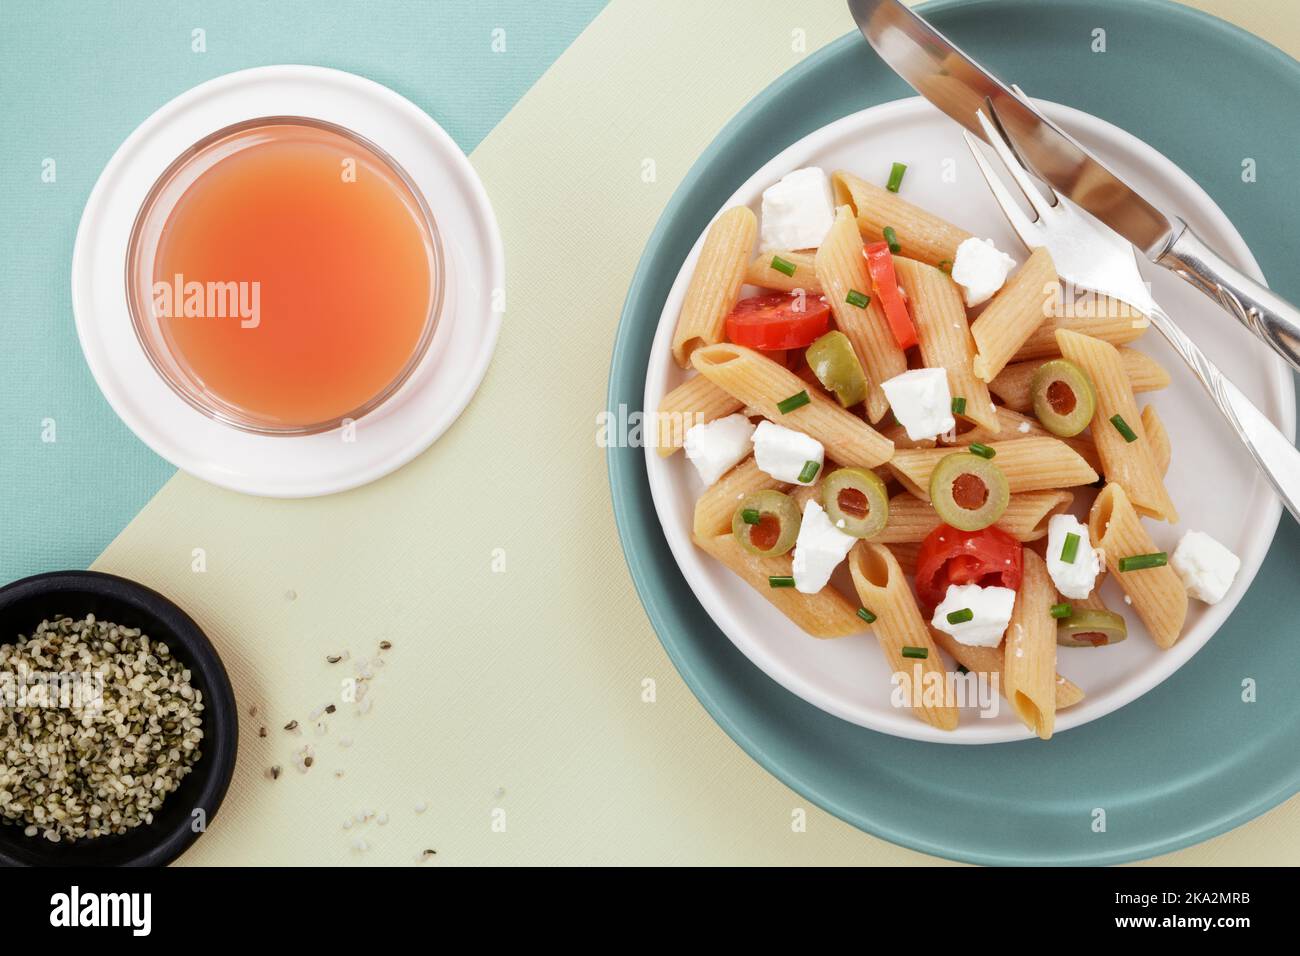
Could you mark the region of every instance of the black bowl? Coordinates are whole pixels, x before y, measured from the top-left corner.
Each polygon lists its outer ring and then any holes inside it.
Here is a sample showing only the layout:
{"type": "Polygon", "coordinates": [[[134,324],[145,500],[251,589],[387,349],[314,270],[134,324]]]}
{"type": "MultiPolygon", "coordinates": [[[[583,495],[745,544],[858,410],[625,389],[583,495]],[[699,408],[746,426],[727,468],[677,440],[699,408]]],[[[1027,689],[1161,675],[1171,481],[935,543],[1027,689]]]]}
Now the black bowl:
{"type": "Polygon", "coordinates": [[[176,658],[191,669],[193,686],[202,693],[204,705],[201,757],[176,791],[168,795],[152,820],[126,833],[55,844],[40,836],[26,837],[22,826],[0,819],[0,866],[151,866],[168,864],[190,846],[214,819],[233,774],[238,738],[237,710],[229,678],[210,641],[194,621],[170,600],[143,585],[112,575],[82,570],[35,575],[0,588],[0,644],[12,643],[19,634],[31,634],[42,620],[63,616],[79,618],[92,613],[99,619],[140,629],[153,639],[165,641],[176,658]]]}

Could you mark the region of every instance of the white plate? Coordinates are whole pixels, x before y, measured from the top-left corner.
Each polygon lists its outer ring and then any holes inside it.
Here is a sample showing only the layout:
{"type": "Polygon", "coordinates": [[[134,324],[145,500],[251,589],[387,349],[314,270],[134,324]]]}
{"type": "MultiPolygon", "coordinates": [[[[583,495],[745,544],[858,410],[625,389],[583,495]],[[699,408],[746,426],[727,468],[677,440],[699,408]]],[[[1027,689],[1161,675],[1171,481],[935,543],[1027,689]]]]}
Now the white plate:
{"type": "MultiPolygon", "coordinates": [[[[1109,579],[1103,593],[1112,609],[1127,610],[1129,640],[1107,648],[1061,648],[1057,668],[1087,692],[1084,702],[1057,714],[1057,732],[1094,720],[1139,697],[1174,672],[1211,638],[1253,580],[1276,530],[1281,506],[1189,371],[1154,330],[1135,343],[1171,371],[1171,388],[1139,398],[1156,405],[1174,444],[1167,484],[1186,524],[1145,523],[1158,546],[1171,550],[1188,528],[1207,531],[1242,557],[1242,569],[1226,599],[1212,608],[1193,600],[1182,639],[1169,651],[1159,651],[1109,579]]],[[[894,735],[928,741],[971,744],[1018,740],[1032,736],[1004,705],[996,717],[981,718],[975,708],[964,709],[956,732],[939,731],[889,704],[889,670],[870,634],[820,641],[806,635],[732,573],[697,550],[690,541],[691,512],[703,485],[681,453],[665,459],[647,448],[649,481],[658,515],[682,573],[713,620],[749,659],[783,686],[823,710],[860,725],[894,735]]],[[[745,203],[758,212],[762,190],[788,171],[809,165],[850,171],[883,182],[894,160],[908,164],[902,196],[994,242],[1023,261],[1026,253],[994,202],[954,123],[918,97],[865,110],[818,130],[783,151],[750,178],[723,208],[745,203]],[[944,181],[948,169],[955,170],[955,181],[944,181]]],[[[1210,198],[1173,163],[1131,135],[1091,115],[1052,103],[1038,105],[1157,205],[1178,213],[1233,264],[1262,282],[1258,266],[1239,234],[1210,198]]],[[[1293,379],[1286,364],[1197,291],[1162,269],[1144,269],[1158,300],[1219,366],[1289,436],[1295,436],[1293,379]]],[[[662,396],[686,377],[671,359],[671,333],[704,236],[700,237],[680,272],[666,302],[650,355],[644,409],[657,409],[662,396]]],[[[1076,497],[1076,513],[1085,514],[1093,496],[1089,490],[1076,497]]]]}
{"type": "Polygon", "coordinates": [[[161,107],[127,138],[108,163],[89,197],[78,232],[72,264],[72,300],[82,349],[98,385],[117,414],[147,446],[179,468],[215,484],[241,492],[276,497],[302,497],[329,494],[368,483],[404,465],[439,437],[467,405],[486,372],[502,321],[493,290],[504,289],[504,256],[499,231],[483,186],[465,156],[440,126],[411,102],[377,83],[345,72],[313,66],[284,65],[243,70],[200,84],[161,107]],[[357,421],[351,442],[339,431],[306,436],[261,436],[219,424],[188,405],[155,373],[131,326],[124,279],[127,245],[133,221],[148,190],[175,157],[209,133],[246,119],[278,115],[313,117],[343,126],[376,143],[403,167],[422,192],[439,228],[446,259],[446,296],[442,317],[426,356],[400,390],[379,408],[357,421]]]}

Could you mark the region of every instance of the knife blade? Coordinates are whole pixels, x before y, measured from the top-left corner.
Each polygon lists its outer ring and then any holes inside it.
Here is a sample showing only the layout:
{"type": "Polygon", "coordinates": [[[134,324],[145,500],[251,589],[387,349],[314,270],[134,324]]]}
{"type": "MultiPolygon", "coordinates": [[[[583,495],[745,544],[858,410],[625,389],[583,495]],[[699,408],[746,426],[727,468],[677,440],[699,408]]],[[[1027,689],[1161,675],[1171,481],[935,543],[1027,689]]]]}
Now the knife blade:
{"type": "Polygon", "coordinates": [[[1182,223],[1176,223],[1152,205],[1053,122],[898,0],[847,0],[850,11],[862,33],[881,58],[926,99],[979,138],[987,140],[976,113],[990,104],[1023,162],[1045,182],[1123,236],[1153,261],[1158,260],[1182,229],[1182,223]]]}

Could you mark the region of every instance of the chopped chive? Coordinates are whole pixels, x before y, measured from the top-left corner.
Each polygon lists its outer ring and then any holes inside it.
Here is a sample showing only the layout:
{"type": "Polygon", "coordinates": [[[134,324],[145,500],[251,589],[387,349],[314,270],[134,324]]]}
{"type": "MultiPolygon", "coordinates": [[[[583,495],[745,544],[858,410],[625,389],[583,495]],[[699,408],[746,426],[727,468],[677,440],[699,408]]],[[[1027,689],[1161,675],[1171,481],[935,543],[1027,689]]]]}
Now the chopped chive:
{"type": "Polygon", "coordinates": [[[988,446],[981,443],[973,442],[968,446],[968,450],[973,454],[985,459],[992,459],[996,454],[996,450],[988,446]]]}
{"type": "Polygon", "coordinates": [[[957,397],[952,400],[952,412],[956,415],[962,415],[966,412],[967,403],[965,397],[957,397]]]}
{"type": "Polygon", "coordinates": [[[905,173],[907,168],[905,164],[896,162],[892,164],[890,175],[886,186],[887,190],[894,193],[898,192],[905,173]]]}
{"type": "Polygon", "coordinates": [[[908,646],[901,647],[901,655],[905,658],[928,659],[929,653],[929,649],[924,647],[908,646]]]}
{"type": "Polygon", "coordinates": [[[869,624],[874,623],[877,619],[876,615],[864,607],[860,607],[857,612],[857,615],[869,624]]]}
{"type": "Polygon", "coordinates": [[[777,403],[777,408],[782,414],[786,414],[794,410],[810,403],[811,399],[807,391],[803,390],[777,403]]]}
{"type": "Polygon", "coordinates": [[[821,466],[818,462],[811,460],[805,462],[804,466],[799,474],[798,479],[801,484],[806,484],[811,483],[816,476],[821,466]]]}
{"type": "Polygon", "coordinates": [[[968,608],[963,608],[956,611],[950,612],[947,616],[948,623],[955,625],[973,620],[974,615],[972,609],[968,608]]]}
{"type": "Polygon", "coordinates": [[[788,277],[793,277],[797,269],[797,265],[778,256],[774,256],[771,262],[771,269],[782,273],[788,277]]]}
{"type": "Polygon", "coordinates": [[[757,509],[743,509],[741,513],[742,520],[745,524],[752,525],[758,525],[761,521],[761,512],[757,509]]]}
{"type": "Polygon", "coordinates": [[[885,226],[882,232],[883,238],[888,245],[889,249],[892,254],[898,254],[901,250],[901,246],[898,241],[894,228],[890,226],[885,226]]]}
{"type": "Polygon", "coordinates": [[[938,263],[939,270],[947,274],[951,274],[953,264],[952,260],[944,259],[938,263]]]}
{"type": "Polygon", "coordinates": [[[1124,572],[1147,569],[1165,566],[1168,560],[1166,551],[1146,554],[1127,556],[1120,559],[1118,563],[1119,572],[1124,572]]]}
{"type": "Polygon", "coordinates": [[[1050,610],[1051,617],[1059,619],[1070,617],[1073,612],[1072,604],[1067,603],[1059,603],[1052,606],[1050,610]]]}
{"type": "Polygon", "coordinates": [[[1108,419],[1128,444],[1137,440],[1137,436],[1121,415],[1117,414],[1108,419]]]}
{"type": "Polygon", "coordinates": [[[1061,561],[1068,564],[1073,564],[1076,558],[1080,541],[1080,536],[1075,533],[1068,533],[1063,544],[1061,555],[1061,561]]]}
{"type": "Polygon", "coordinates": [[[795,579],[791,576],[786,576],[774,575],[769,577],[769,586],[772,588],[791,588],[795,587],[795,579]]]}
{"type": "Polygon", "coordinates": [[[969,669],[964,665],[958,663],[957,668],[958,673],[963,674],[970,673],[969,669]]]}
{"type": "Polygon", "coordinates": [[[856,290],[851,289],[846,296],[846,302],[850,305],[859,308],[866,308],[870,302],[870,297],[856,290]]]}

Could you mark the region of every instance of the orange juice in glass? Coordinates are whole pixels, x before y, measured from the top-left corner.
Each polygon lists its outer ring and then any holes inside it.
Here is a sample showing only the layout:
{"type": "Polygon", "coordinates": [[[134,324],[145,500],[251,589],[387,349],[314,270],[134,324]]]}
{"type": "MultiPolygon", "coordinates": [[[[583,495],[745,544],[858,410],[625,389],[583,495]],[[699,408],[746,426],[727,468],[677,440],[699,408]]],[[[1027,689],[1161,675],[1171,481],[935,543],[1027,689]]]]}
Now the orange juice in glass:
{"type": "Polygon", "coordinates": [[[324,121],[295,117],[272,117],[240,123],[209,135],[172,163],[152,189],[136,219],[128,251],[127,284],[133,323],[152,364],[179,395],[204,414],[242,429],[269,434],[308,434],[334,428],[376,409],[402,385],[428,349],[438,320],[443,290],[442,249],[433,219],[418,189],[395,161],[357,134],[324,121]]]}

